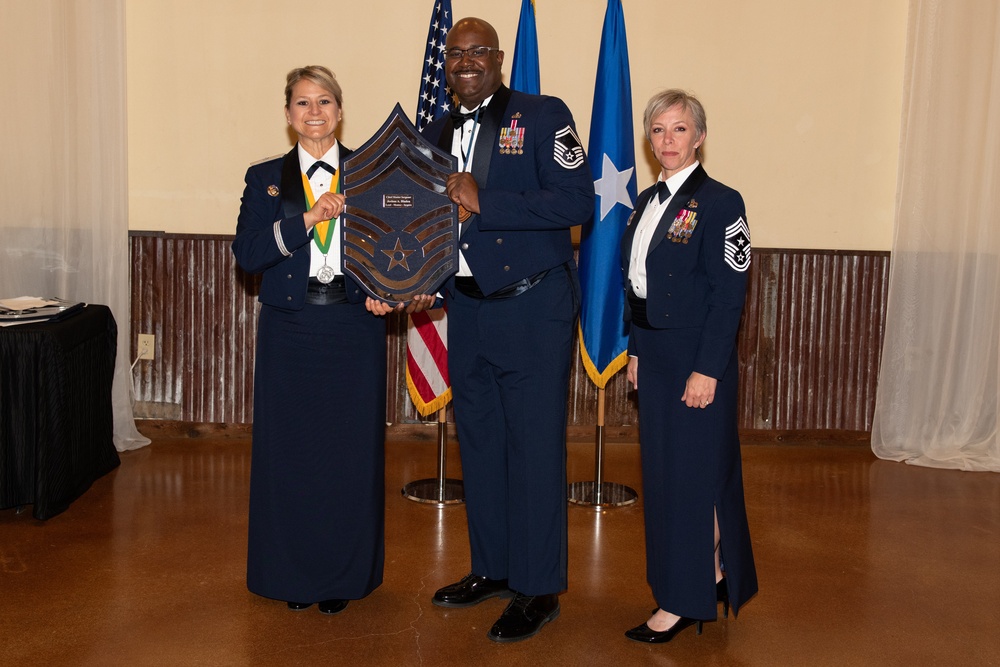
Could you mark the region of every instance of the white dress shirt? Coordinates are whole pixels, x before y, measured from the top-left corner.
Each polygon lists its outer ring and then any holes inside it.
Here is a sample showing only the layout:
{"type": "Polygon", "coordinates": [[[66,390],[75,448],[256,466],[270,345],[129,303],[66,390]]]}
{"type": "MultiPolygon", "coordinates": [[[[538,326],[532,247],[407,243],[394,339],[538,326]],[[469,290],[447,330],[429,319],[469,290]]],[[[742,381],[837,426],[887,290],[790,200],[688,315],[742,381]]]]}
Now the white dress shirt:
{"type": "MultiPolygon", "coordinates": [[[[312,156],[299,144],[298,153],[301,171],[304,175],[314,163],[320,160],[339,170],[339,142],[335,142],[333,146],[318,160],[312,156]]],[[[333,238],[326,259],[326,264],[333,268],[336,275],[342,275],[341,258],[340,217],[333,225],[333,238]]],[[[333,177],[326,169],[320,168],[315,171],[309,181],[313,196],[313,201],[317,200],[323,194],[329,191],[333,177]]],[[[310,277],[316,277],[318,271],[324,264],[324,256],[314,241],[310,241],[310,277]]]]}
{"type": "MultiPolygon", "coordinates": [[[[478,138],[478,131],[482,121],[478,122],[472,118],[468,118],[463,125],[455,128],[452,144],[451,153],[458,158],[458,171],[471,171],[475,148],[475,143],[478,138]]],[[[472,276],[472,272],[461,250],[459,250],[459,269],[456,275],[460,277],[467,277],[472,276]]],[[[491,95],[482,102],[478,108],[480,112],[480,116],[491,100],[493,96],[491,95]]],[[[475,110],[467,109],[464,105],[459,107],[462,113],[469,113],[475,110]]],[[[460,224],[459,235],[463,231],[460,224]]]]}

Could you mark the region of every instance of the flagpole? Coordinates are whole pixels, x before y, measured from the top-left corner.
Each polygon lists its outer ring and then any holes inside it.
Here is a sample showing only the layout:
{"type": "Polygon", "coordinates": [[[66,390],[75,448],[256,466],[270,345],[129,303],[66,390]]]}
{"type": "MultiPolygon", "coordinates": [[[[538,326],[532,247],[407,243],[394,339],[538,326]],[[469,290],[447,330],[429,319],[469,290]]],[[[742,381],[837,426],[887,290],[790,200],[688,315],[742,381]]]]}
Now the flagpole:
{"type": "MultiPolygon", "coordinates": [[[[420,415],[427,415],[438,406],[437,435],[438,449],[436,478],[419,480],[408,483],[402,489],[403,496],[417,502],[434,504],[440,507],[464,502],[464,489],[462,481],[446,477],[447,422],[446,411],[451,392],[447,371],[447,339],[444,309],[412,314],[407,337],[407,383],[414,405],[420,415]],[[419,382],[414,380],[411,370],[419,377],[419,382]],[[420,324],[414,320],[419,316],[420,324]]],[[[449,111],[452,101],[443,70],[447,34],[452,27],[451,0],[434,0],[428,31],[419,91],[415,125],[420,131],[437,117],[449,111]]]]}
{"type": "Polygon", "coordinates": [[[600,387],[598,393],[598,410],[596,431],[595,462],[595,486],[594,501],[596,505],[601,505],[603,496],[603,470],[604,448],[605,409],[606,401],[606,388],[600,387]]]}
{"type": "Polygon", "coordinates": [[[593,219],[582,227],[579,256],[579,272],[582,294],[579,337],[582,360],[588,375],[598,388],[598,417],[595,453],[595,477],[593,482],[577,482],[569,485],[569,501],[601,509],[631,504],[636,501],[637,493],[624,485],[604,482],[604,448],[605,388],[608,381],[627,364],[627,331],[623,325],[624,290],[619,267],[619,241],[626,227],[635,199],[635,169],[631,109],[631,89],[624,18],[620,0],[608,0],[598,62],[589,146],[588,150],[597,200],[593,219]]]}
{"type": "Polygon", "coordinates": [[[604,442],[606,391],[605,387],[599,387],[598,392],[598,407],[595,450],[595,474],[593,482],[574,482],[569,485],[568,494],[569,503],[592,506],[596,511],[630,505],[637,501],[637,492],[624,484],[603,481],[604,469],[604,442]]]}
{"type": "Polygon", "coordinates": [[[450,479],[446,477],[447,425],[446,406],[440,409],[437,414],[438,438],[437,436],[438,453],[437,477],[433,479],[423,479],[408,483],[402,488],[402,494],[408,499],[418,502],[432,504],[443,507],[464,502],[464,486],[462,480],[450,479]]]}

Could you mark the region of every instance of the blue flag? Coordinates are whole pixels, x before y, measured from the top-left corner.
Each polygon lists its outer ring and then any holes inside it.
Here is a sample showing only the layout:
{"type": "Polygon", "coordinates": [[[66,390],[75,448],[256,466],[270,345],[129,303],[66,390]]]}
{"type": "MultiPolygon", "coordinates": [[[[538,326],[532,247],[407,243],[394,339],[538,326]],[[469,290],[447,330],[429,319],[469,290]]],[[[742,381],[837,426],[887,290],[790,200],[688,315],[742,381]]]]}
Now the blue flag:
{"type": "Polygon", "coordinates": [[[636,195],[634,144],[630,77],[625,26],[621,0],[609,0],[603,28],[597,74],[588,153],[597,195],[594,217],[582,229],[579,257],[579,272],[583,296],[580,319],[580,335],[582,360],[590,378],[599,388],[603,388],[611,377],[627,364],[627,336],[623,321],[624,295],[620,263],[620,241],[633,208],[636,195]]]}
{"type": "Polygon", "coordinates": [[[522,0],[509,86],[515,90],[530,94],[540,94],[540,75],[534,5],[534,0],[522,0]]]}
{"type": "Polygon", "coordinates": [[[445,79],[444,64],[444,53],[447,35],[452,26],[451,0],[435,0],[434,7],[429,26],[423,64],[415,125],[418,130],[423,130],[430,122],[443,113],[449,112],[452,104],[451,94],[445,79]]]}

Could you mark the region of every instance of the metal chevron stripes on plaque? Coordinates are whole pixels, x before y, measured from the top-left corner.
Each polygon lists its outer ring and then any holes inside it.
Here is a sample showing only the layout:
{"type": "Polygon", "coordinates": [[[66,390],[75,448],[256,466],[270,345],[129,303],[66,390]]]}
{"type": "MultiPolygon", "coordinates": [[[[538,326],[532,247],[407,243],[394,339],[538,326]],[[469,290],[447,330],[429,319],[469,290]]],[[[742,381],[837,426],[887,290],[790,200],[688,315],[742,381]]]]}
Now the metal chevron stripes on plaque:
{"type": "Polygon", "coordinates": [[[360,148],[342,161],[343,192],[347,201],[341,227],[343,270],[357,281],[370,296],[395,304],[409,301],[417,294],[433,294],[458,267],[458,227],[457,207],[448,199],[445,186],[448,175],[457,170],[456,158],[425,141],[397,104],[379,131],[360,148]]]}

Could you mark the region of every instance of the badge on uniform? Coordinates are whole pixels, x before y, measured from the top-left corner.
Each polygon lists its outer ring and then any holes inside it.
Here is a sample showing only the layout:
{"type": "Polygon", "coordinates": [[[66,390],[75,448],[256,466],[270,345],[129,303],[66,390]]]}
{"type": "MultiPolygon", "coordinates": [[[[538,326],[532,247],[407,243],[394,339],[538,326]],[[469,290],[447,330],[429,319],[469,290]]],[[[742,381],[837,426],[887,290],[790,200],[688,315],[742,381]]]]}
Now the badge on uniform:
{"type": "Polygon", "coordinates": [[[521,116],[519,111],[512,116],[510,127],[505,127],[501,128],[499,143],[501,154],[523,154],[523,148],[525,144],[525,128],[518,126],[518,120],[521,116]]]}
{"type": "Polygon", "coordinates": [[[692,234],[698,223],[695,212],[687,209],[682,209],[677,215],[668,230],[667,234],[672,242],[687,244],[692,234]]]}
{"type": "Polygon", "coordinates": [[[556,162],[566,169],[575,169],[581,167],[584,163],[584,151],[579,138],[571,126],[567,125],[566,127],[556,133],[554,145],[554,158],[556,162]]]}
{"type": "Polygon", "coordinates": [[[279,188],[275,185],[268,185],[267,192],[271,197],[277,197],[279,194],[279,188]]]}
{"type": "Polygon", "coordinates": [[[734,271],[744,272],[749,268],[751,261],[751,250],[749,228],[742,215],[738,220],[727,227],[725,233],[724,260],[734,271]]]}

